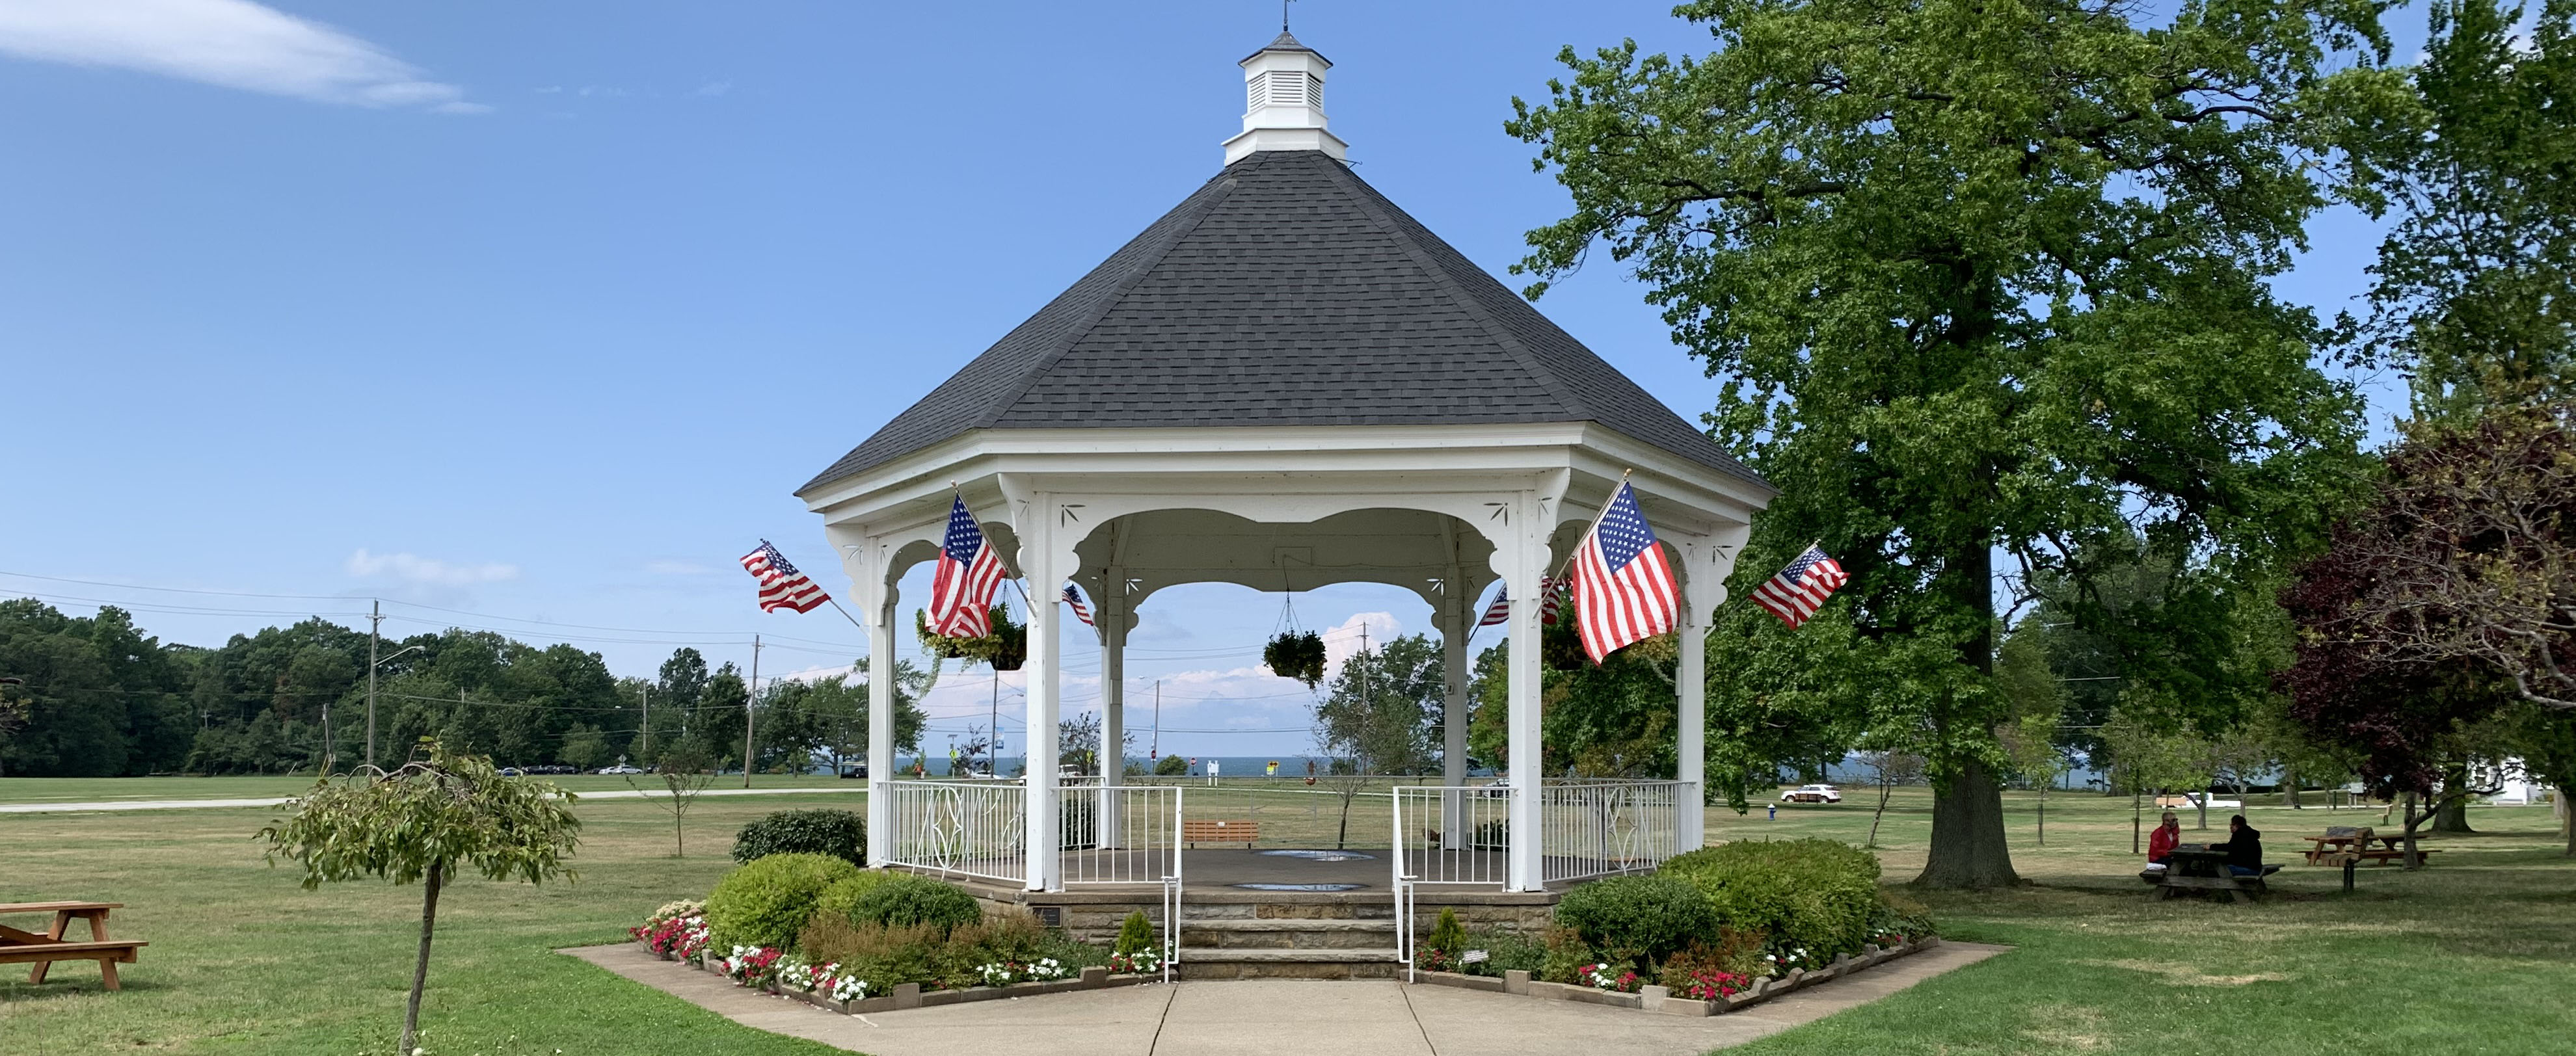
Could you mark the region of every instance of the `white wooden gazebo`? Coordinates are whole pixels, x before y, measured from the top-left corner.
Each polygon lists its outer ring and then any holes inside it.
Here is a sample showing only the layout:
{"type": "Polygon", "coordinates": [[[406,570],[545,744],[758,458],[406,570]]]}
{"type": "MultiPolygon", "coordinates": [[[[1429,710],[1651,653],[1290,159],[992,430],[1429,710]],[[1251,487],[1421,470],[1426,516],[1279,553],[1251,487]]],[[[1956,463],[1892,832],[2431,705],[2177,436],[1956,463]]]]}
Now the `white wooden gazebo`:
{"type": "MultiPolygon", "coordinates": [[[[1690,807],[1675,816],[1680,850],[1701,844],[1703,639],[1735,557],[1772,488],[1357,177],[1327,125],[1321,95],[1329,62],[1285,33],[1244,61],[1249,107],[1222,172],[1090,273],[800,490],[842,560],[877,663],[886,666],[912,619],[895,590],[903,573],[935,555],[955,486],[1038,603],[1028,615],[1026,775],[1018,817],[1028,890],[1059,890],[1065,881],[1055,848],[1062,787],[1055,770],[1064,608],[1049,603],[1070,580],[1096,600],[1105,725],[1101,784],[1120,782],[1122,650],[1139,608],[1163,587],[1204,581],[1300,591],[1343,582],[1393,583],[1423,596],[1447,642],[1445,786],[1464,785],[1469,636],[1479,594],[1499,578],[1510,594],[1507,889],[1540,889],[1540,589],[1625,472],[1682,579],[1678,770],[1690,807]]],[[[897,861],[891,679],[870,678],[870,858],[897,861]]]]}

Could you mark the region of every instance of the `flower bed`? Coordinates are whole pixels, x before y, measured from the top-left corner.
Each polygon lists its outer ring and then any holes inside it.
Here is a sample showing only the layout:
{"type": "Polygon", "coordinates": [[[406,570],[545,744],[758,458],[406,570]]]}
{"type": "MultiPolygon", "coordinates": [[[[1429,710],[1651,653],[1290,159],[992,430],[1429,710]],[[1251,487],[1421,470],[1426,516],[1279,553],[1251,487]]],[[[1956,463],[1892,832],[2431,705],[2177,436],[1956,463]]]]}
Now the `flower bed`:
{"type": "Polygon", "coordinates": [[[1776,976],[1753,976],[1715,971],[1694,971],[1679,985],[1638,985],[1636,973],[1617,971],[1600,964],[1586,965],[1581,976],[1589,985],[1536,982],[1528,971],[1508,970],[1500,978],[1438,971],[1415,971],[1412,982],[1560,1000],[1571,1000],[1687,1017],[1719,1015],[1766,1001],[1791,991],[1823,983],[1939,944],[1937,936],[1888,946],[1867,945],[1859,956],[1844,954],[1817,968],[1796,967],[1776,976]]]}
{"type": "Polygon", "coordinates": [[[846,972],[836,964],[812,965],[770,948],[738,948],[728,955],[704,955],[683,960],[690,966],[723,975],[742,986],[806,1002],[829,1011],[855,1015],[940,1005],[1147,984],[1160,981],[1158,961],[1153,973],[1118,973],[1097,965],[1073,970],[1047,959],[1029,964],[1010,962],[982,966],[979,971],[990,985],[927,989],[915,982],[882,989],[846,972]]]}

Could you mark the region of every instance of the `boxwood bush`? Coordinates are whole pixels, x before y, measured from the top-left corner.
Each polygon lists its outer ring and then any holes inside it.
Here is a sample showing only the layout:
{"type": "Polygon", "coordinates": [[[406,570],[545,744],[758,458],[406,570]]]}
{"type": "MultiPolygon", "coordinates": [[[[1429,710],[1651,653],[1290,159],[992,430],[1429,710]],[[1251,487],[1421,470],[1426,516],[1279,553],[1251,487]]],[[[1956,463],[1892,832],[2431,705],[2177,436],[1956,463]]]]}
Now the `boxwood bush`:
{"type": "Polygon", "coordinates": [[[815,905],[815,916],[828,916],[854,923],[860,919],[855,915],[857,904],[870,891],[894,878],[905,874],[883,870],[861,870],[855,875],[834,882],[821,895],[815,905]]]}
{"type": "Polygon", "coordinates": [[[1706,896],[1722,924],[1733,928],[1759,930],[1781,945],[1802,947],[1827,959],[1838,953],[1856,951],[1870,937],[1867,933],[1880,900],[1878,862],[1870,853],[1830,839],[1801,839],[1781,841],[1740,841],[1689,852],[1667,861],[1661,875],[1687,881],[1706,896]]]}
{"type": "Polygon", "coordinates": [[[1554,912],[1556,924],[1575,930],[1582,942],[1611,963],[1625,962],[1649,968],[1690,944],[1715,942],[1720,924],[1719,914],[1696,885],[1671,875],[1615,876],[1580,885],[1567,892],[1554,912]]]}
{"type": "Polygon", "coordinates": [[[729,872],[715,886],[707,898],[705,911],[713,947],[720,951],[734,945],[788,947],[814,913],[820,897],[834,883],[857,875],[861,871],[849,862],[828,855],[790,853],[760,857],[729,872]]]}
{"type": "Polygon", "coordinates": [[[746,824],[736,835],[732,855],[736,861],[746,863],[772,854],[793,853],[824,854],[865,867],[865,817],[858,812],[835,809],[804,809],[774,812],[746,824]]]}
{"type": "Polygon", "coordinates": [[[848,913],[852,922],[898,928],[914,925],[928,925],[943,934],[956,927],[981,921],[982,905],[963,889],[922,876],[894,873],[859,896],[848,913]]]}

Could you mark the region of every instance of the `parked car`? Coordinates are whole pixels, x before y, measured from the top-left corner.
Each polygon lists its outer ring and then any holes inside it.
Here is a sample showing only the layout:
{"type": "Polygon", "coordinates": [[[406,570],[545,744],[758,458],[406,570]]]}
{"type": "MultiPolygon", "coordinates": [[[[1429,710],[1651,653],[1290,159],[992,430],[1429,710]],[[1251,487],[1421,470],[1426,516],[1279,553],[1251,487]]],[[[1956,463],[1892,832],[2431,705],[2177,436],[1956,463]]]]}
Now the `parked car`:
{"type": "Polygon", "coordinates": [[[598,769],[595,773],[603,775],[630,775],[646,773],[643,769],[624,764],[615,765],[598,769]]]}
{"type": "Polygon", "coordinates": [[[1780,802],[1819,803],[1840,803],[1842,798],[1837,787],[1829,784],[1808,784],[1784,791],[1780,797],[1780,802]]]}
{"type": "Polygon", "coordinates": [[[499,768],[498,775],[505,777],[516,777],[525,776],[525,772],[522,768],[513,766],[499,768]]]}
{"type": "Polygon", "coordinates": [[[868,764],[859,763],[857,764],[844,764],[839,777],[845,779],[865,780],[869,777],[868,764]]]}

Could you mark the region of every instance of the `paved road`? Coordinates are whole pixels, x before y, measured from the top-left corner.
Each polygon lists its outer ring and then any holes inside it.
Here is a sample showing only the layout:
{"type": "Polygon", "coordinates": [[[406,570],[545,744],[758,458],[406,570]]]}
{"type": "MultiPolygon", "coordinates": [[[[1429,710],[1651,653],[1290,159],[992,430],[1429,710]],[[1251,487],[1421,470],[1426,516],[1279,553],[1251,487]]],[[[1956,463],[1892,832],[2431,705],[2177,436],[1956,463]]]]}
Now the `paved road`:
{"type": "Polygon", "coordinates": [[[1247,1052],[1386,1056],[1689,1056],[1754,1040],[1887,996],[1920,981],[2001,953],[2008,948],[1953,942],[1734,1013],[1708,1018],[1684,1018],[1561,1001],[1378,981],[1259,980],[1148,985],[852,1016],[734,986],[719,976],[658,960],[635,943],[561,951],[759,1029],[880,1056],[955,1056],[963,1039],[1010,1039],[1011,1050],[1029,1056],[1231,1056],[1247,1052]]]}
{"type": "MultiPolygon", "coordinates": [[[[0,814],[15,813],[116,811],[221,808],[272,807],[288,802],[291,797],[237,799],[142,800],[59,803],[0,804],[0,814]]],[[[864,793],[864,788],[813,788],[743,789],[707,789],[699,794],[707,796],[851,794],[864,793]]],[[[647,790],[615,790],[576,793],[581,800],[667,797],[667,792],[647,790]]]]}

